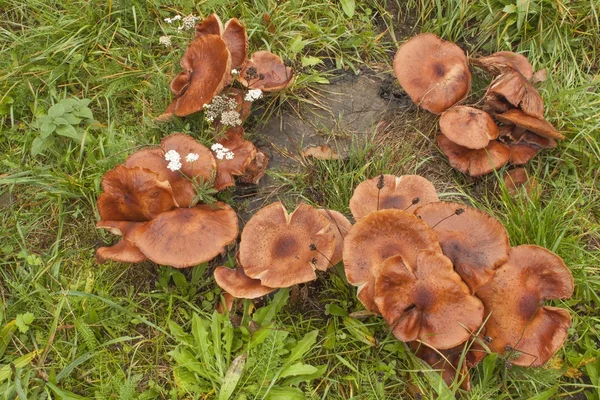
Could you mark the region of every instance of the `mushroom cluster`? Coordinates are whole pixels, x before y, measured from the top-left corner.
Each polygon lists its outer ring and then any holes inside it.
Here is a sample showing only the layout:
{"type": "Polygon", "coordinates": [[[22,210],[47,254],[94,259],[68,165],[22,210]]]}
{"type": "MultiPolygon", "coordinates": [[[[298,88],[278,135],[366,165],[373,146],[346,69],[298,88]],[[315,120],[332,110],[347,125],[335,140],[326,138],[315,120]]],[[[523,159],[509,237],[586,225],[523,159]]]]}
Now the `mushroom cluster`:
{"type": "Polygon", "coordinates": [[[245,27],[235,18],[231,19],[224,25],[215,13],[196,25],[196,36],[185,51],[180,63],[183,70],[172,81],[170,86],[175,98],[158,120],[167,121],[175,115],[183,117],[203,110],[205,119],[210,122],[215,130],[215,136],[217,143],[228,149],[233,149],[248,155],[243,164],[238,162],[228,167],[233,174],[217,175],[217,188],[223,188],[235,184],[231,175],[240,176],[240,181],[256,184],[264,174],[268,163],[268,157],[250,142],[245,140],[242,125],[249,114],[252,102],[262,96],[263,92],[277,92],[291,85],[294,78],[293,71],[276,55],[268,51],[256,51],[248,60],[248,37],[245,27]]]}
{"type": "Polygon", "coordinates": [[[341,261],[344,238],[351,227],[350,222],[340,213],[334,210],[318,209],[302,203],[289,215],[281,202],[274,202],[255,213],[242,230],[240,246],[236,259],[238,266],[233,269],[222,266],[216,268],[214,272],[215,282],[227,293],[226,298],[229,305],[232,298],[258,298],[277,289],[315,280],[317,270],[324,271],[341,261]]]}
{"type": "Polygon", "coordinates": [[[350,208],[357,222],[350,229],[344,241],[343,260],[348,283],[358,287],[357,297],[368,310],[383,317],[398,340],[408,342],[417,355],[436,369],[441,370],[444,380],[450,385],[456,380],[465,389],[469,389],[468,368],[473,367],[490,352],[502,353],[509,364],[524,366],[541,366],[556,353],[566,338],[571,319],[568,310],[543,305],[549,300],[569,298],[575,285],[571,273],[559,256],[542,247],[527,245],[510,247],[508,233],[502,223],[483,212],[463,204],[439,201],[433,185],[423,177],[382,175],[359,184],[350,201],[350,208]]]}
{"type": "Polygon", "coordinates": [[[474,177],[485,175],[501,167],[509,162],[515,165],[524,165],[542,149],[556,147],[556,140],[565,138],[544,117],[544,101],[532,83],[544,80],[540,71],[534,74],[533,69],[527,58],[519,54],[506,51],[494,53],[490,56],[468,60],[463,50],[455,44],[441,39],[432,33],[424,33],[411,38],[398,49],[394,59],[394,72],[400,84],[415,104],[435,114],[441,115],[439,120],[440,132],[436,141],[453,168],[474,177]],[[482,104],[481,108],[459,104],[468,96],[471,84],[471,75],[469,63],[495,75],[484,96],[477,104],[482,104]]]}
{"type": "Polygon", "coordinates": [[[222,162],[207,148],[186,134],[174,134],[164,138],[159,146],[140,150],[130,155],[124,163],[105,173],[101,183],[103,191],[97,202],[100,218],[97,227],[123,237],[118,243],[110,247],[100,247],[96,253],[97,262],[102,263],[109,259],[120,262],[135,263],[148,259],[156,263],[181,268],[193,266],[211,260],[221,252],[238,237],[238,220],[235,211],[226,203],[197,204],[196,185],[213,185],[217,188],[224,186],[219,179],[219,175],[228,177],[235,172],[235,166],[249,156],[238,153],[233,159],[222,162]]]}

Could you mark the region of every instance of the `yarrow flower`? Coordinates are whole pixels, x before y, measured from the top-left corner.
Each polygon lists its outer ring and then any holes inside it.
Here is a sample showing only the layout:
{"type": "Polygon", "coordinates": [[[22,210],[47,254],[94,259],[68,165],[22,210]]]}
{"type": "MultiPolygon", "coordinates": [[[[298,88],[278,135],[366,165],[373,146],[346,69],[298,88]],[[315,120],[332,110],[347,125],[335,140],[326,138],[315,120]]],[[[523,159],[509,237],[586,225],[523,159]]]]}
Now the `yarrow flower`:
{"type": "Polygon", "coordinates": [[[258,89],[250,89],[246,94],[244,98],[245,101],[253,102],[254,101],[261,98],[263,95],[262,90],[258,89]]]}
{"type": "Polygon", "coordinates": [[[173,22],[181,19],[181,17],[180,15],[176,15],[172,18],[165,18],[164,21],[169,24],[173,23],[173,22]]]}
{"type": "Polygon", "coordinates": [[[239,74],[239,71],[238,70],[234,68],[234,69],[231,70],[231,75],[236,76],[240,75],[239,74]]]}
{"type": "Polygon", "coordinates": [[[194,28],[196,22],[199,18],[200,17],[196,17],[191,14],[182,19],[182,25],[177,29],[180,30],[189,30],[194,28]]]}
{"type": "Polygon", "coordinates": [[[204,105],[204,118],[210,123],[216,120],[220,120],[223,125],[232,126],[237,126],[242,124],[241,116],[236,110],[237,104],[234,98],[231,98],[225,95],[216,95],[209,104],[204,105]]]}
{"type": "Polygon", "coordinates": [[[190,163],[198,160],[199,159],[199,155],[195,153],[190,153],[186,156],[185,160],[190,163]]]}
{"type": "Polygon", "coordinates": [[[235,155],[234,152],[231,151],[227,148],[223,147],[223,145],[219,143],[216,143],[211,146],[211,150],[216,153],[215,155],[217,159],[221,160],[225,159],[230,160],[234,159],[235,155]]]}
{"type": "Polygon", "coordinates": [[[167,168],[172,171],[177,171],[181,169],[182,165],[180,161],[181,160],[181,156],[180,155],[177,151],[173,150],[169,150],[164,156],[165,160],[169,161],[167,168]]]}
{"type": "Polygon", "coordinates": [[[168,36],[161,36],[159,39],[159,44],[161,44],[165,46],[165,47],[169,47],[172,45],[171,38],[168,36]]]}
{"type": "Polygon", "coordinates": [[[220,119],[222,124],[224,125],[233,127],[234,126],[238,126],[242,124],[242,121],[239,113],[235,111],[226,111],[221,114],[221,118],[220,119]]]}

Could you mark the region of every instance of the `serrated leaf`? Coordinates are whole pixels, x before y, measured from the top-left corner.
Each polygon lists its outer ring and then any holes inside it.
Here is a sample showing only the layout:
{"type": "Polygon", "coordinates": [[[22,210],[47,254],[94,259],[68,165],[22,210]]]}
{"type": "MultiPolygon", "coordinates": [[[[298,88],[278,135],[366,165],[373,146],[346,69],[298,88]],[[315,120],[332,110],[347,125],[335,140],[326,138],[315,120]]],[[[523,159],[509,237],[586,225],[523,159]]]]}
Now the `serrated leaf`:
{"type": "Polygon", "coordinates": [[[278,378],[284,378],[292,376],[303,375],[307,375],[312,374],[318,371],[318,369],[311,365],[305,364],[298,362],[287,367],[283,369],[278,378]]]}
{"type": "Polygon", "coordinates": [[[69,125],[59,125],[56,129],[57,134],[62,136],[69,137],[81,143],[83,136],[82,132],[77,131],[73,126],[69,125]]]}
{"type": "Polygon", "coordinates": [[[228,400],[233,393],[238,383],[242,376],[246,360],[247,355],[244,353],[234,359],[222,380],[218,400],[228,400]]]}
{"type": "Polygon", "coordinates": [[[85,107],[79,109],[74,111],[74,113],[75,115],[84,119],[93,119],[93,115],[91,110],[89,108],[85,107]]]}
{"type": "Polygon", "coordinates": [[[341,5],[344,12],[348,18],[352,18],[354,14],[355,10],[355,1],[353,0],[340,0],[341,5]]]}
{"type": "Polygon", "coordinates": [[[16,318],[15,323],[17,327],[21,333],[25,333],[29,330],[29,326],[34,320],[34,314],[30,312],[27,312],[23,314],[18,314],[16,318]]]}
{"type": "Polygon", "coordinates": [[[65,112],[65,107],[61,104],[60,103],[53,105],[48,111],[48,116],[54,118],[62,116],[65,112]]]}
{"type": "Polygon", "coordinates": [[[306,67],[310,66],[314,66],[322,62],[322,60],[318,57],[311,56],[307,57],[301,57],[301,62],[302,66],[306,67]]]}
{"type": "Polygon", "coordinates": [[[311,348],[315,344],[318,334],[319,330],[313,330],[305,335],[296,345],[292,348],[288,357],[285,361],[287,365],[291,364],[302,358],[311,348]]]}

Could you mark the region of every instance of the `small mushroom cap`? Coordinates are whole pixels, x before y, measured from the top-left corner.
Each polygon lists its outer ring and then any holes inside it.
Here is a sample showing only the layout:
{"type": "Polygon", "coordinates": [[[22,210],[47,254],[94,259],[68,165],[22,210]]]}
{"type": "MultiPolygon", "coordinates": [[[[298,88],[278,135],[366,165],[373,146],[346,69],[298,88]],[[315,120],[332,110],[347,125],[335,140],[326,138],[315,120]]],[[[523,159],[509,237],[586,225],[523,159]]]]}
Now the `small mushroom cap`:
{"type": "Polygon", "coordinates": [[[147,259],[143,253],[130,241],[127,238],[123,238],[114,245],[109,247],[101,247],[96,250],[96,262],[99,264],[104,264],[107,260],[111,260],[124,263],[137,263],[145,261],[147,259]]]}
{"type": "Polygon", "coordinates": [[[541,136],[529,131],[525,131],[521,138],[521,142],[526,143],[530,145],[535,146],[542,148],[554,148],[557,146],[557,142],[554,139],[541,136]]]}
{"type": "Polygon", "coordinates": [[[335,239],[332,224],[314,208],[306,204],[299,205],[289,216],[281,202],[276,202],[259,210],[247,223],[242,231],[239,254],[239,263],[248,277],[260,280],[263,285],[274,288],[289,287],[295,284],[310,281],[316,279],[315,269],[326,270],[330,265],[330,261],[335,249],[335,239]]]}
{"type": "MultiPolygon", "coordinates": [[[[227,159],[219,160],[217,167],[217,173],[214,184],[215,189],[219,191],[227,187],[234,186],[235,182],[234,176],[239,176],[244,174],[247,168],[256,156],[257,150],[253,144],[243,138],[244,129],[240,126],[238,127],[230,128],[222,139],[217,142],[234,153],[233,159],[227,159]]],[[[216,158],[216,151],[212,153],[216,158]]]]}
{"type": "Polygon", "coordinates": [[[246,168],[244,175],[240,176],[239,181],[245,183],[254,184],[258,184],[261,178],[265,175],[269,160],[269,158],[266,154],[261,151],[257,149],[257,152],[255,157],[252,161],[246,168]]]}
{"type": "Polygon", "coordinates": [[[501,51],[491,54],[490,56],[473,59],[471,60],[473,64],[480,66],[494,73],[500,73],[507,67],[509,67],[520,72],[527,80],[531,80],[534,74],[533,72],[533,68],[526,57],[520,54],[508,51],[501,51]]]}
{"type": "Polygon", "coordinates": [[[531,193],[531,191],[538,185],[534,177],[529,177],[526,170],[523,168],[516,168],[507,172],[504,178],[504,182],[507,190],[509,194],[514,195],[518,194],[519,188],[524,187],[527,193],[531,193]]]}
{"type": "Polygon", "coordinates": [[[350,222],[344,215],[337,211],[326,209],[318,209],[319,213],[325,217],[332,225],[335,238],[335,249],[331,258],[331,262],[330,266],[334,266],[342,260],[343,248],[344,239],[347,235],[352,226],[350,222]]]}
{"type": "Polygon", "coordinates": [[[486,147],[490,140],[498,138],[498,128],[490,115],[486,112],[472,107],[464,106],[454,106],[442,114],[439,122],[441,131],[448,139],[457,144],[470,149],[480,149],[486,147]]]}
{"type": "Polygon", "coordinates": [[[526,114],[519,110],[515,109],[511,109],[505,113],[500,114],[496,114],[496,118],[501,122],[513,124],[544,137],[552,139],[564,139],[565,137],[559,132],[547,121],[542,118],[536,118],[526,114]]]}
{"type": "Polygon", "coordinates": [[[240,73],[239,81],[244,86],[251,89],[259,89],[266,92],[276,92],[288,87],[293,83],[294,77],[292,69],[286,66],[281,58],[274,54],[268,51],[259,51],[252,54],[251,58],[246,64],[240,73]],[[264,79],[254,78],[247,80],[246,75],[249,68],[255,68],[257,73],[263,75],[264,79]]]}
{"type": "Polygon", "coordinates": [[[508,162],[510,155],[510,150],[508,146],[495,140],[489,142],[488,146],[482,149],[470,149],[457,145],[451,141],[442,134],[437,137],[438,145],[446,156],[451,166],[461,172],[474,177],[482,176],[499,168],[508,162]]]}
{"type": "Polygon", "coordinates": [[[343,258],[346,276],[349,283],[358,287],[358,298],[369,311],[380,313],[374,301],[374,286],[379,268],[383,261],[393,256],[400,255],[409,265],[415,265],[417,254],[420,249],[442,252],[435,233],[429,226],[411,213],[395,209],[389,209],[372,212],[358,221],[350,230],[344,241],[343,258]]]}
{"type": "Polygon", "coordinates": [[[213,13],[195,26],[196,33],[196,37],[199,37],[207,35],[215,35],[222,36],[224,31],[222,23],[218,15],[213,13]]]}
{"type": "Polygon", "coordinates": [[[526,143],[514,143],[509,145],[510,151],[510,156],[509,161],[513,164],[518,165],[522,165],[527,163],[536,156],[540,149],[535,146],[532,146],[526,143]]]}
{"type": "MultiPolygon", "coordinates": [[[[229,79],[231,68],[231,57],[224,40],[219,36],[211,34],[198,37],[188,46],[181,61],[181,66],[189,75],[189,84],[179,97],[175,98],[166,110],[165,115],[174,114],[178,116],[185,116],[202,110],[205,105],[211,102],[212,98],[221,91],[229,79]]],[[[179,75],[172,87],[179,88],[184,86],[179,75]]]]}
{"type": "Polygon", "coordinates": [[[158,264],[171,266],[177,268],[184,268],[200,264],[208,261],[220,254],[225,248],[237,238],[238,232],[238,222],[237,215],[231,207],[224,203],[219,202],[212,205],[203,204],[190,208],[180,208],[160,214],[159,216],[135,230],[131,239],[134,243],[147,258],[158,264]]]}
{"type": "Polygon", "coordinates": [[[471,74],[469,70],[465,53],[456,44],[443,40],[431,33],[423,33],[412,38],[400,46],[395,56],[393,65],[395,74],[400,84],[415,104],[435,114],[439,114],[459,102],[467,96],[471,85],[471,74]]]}
{"type": "Polygon", "coordinates": [[[504,98],[515,107],[520,107],[523,112],[536,118],[543,118],[544,108],[544,103],[542,97],[532,84],[519,72],[511,68],[505,68],[504,72],[495,78],[489,87],[487,93],[493,95],[505,97],[504,98]]]}
{"type": "Polygon", "coordinates": [[[469,289],[454,270],[450,259],[439,253],[423,250],[418,252],[415,264],[404,262],[401,256],[394,256],[387,259],[382,263],[375,285],[375,302],[382,315],[398,339],[405,342],[419,340],[436,349],[448,349],[459,345],[467,340],[482,324],[484,308],[480,300],[469,293],[469,289]]]}
{"type": "Polygon", "coordinates": [[[276,290],[277,289],[264,286],[261,284],[260,280],[249,278],[240,267],[234,269],[220,266],[214,270],[214,275],[216,283],[224,290],[236,298],[241,298],[252,299],[261,297],[276,290]]]}
{"type": "Polygon", "coordinates": [[[349,205],[352,214],[357,221],[372,212],[385,209],[398,209],[410,212],[421,205],[439,201],[435,188],[431,182],[421,176],[415,175],[404,175],[399,177],[392,175],[383,175],[383,185],[380,190],[377,186],[381,186],[381,176],[363,181],[356,188],[350,200],[349,205]]]}
{"type": "Polygon", "coordinates": [[[161,143],[161,148],[151,148],[138,151],[129,156],[124,163],[128,168],[141,167],[155,172],[160,180],[168,180],[172,188],[174,197],[180,207],[188,207],[196,194],[192,183],[189,178],[196,178],[200,176],[207,180],[212,178],[213,172],[216,168],[216,162],[210,150],[188,135],[178,133],[165,137],[161,143]],[[169,163],[164,157],[165,153],[171,150],[177,151],[181,158],[182,168],[178,171],[172,171],[167,168],[169,163]],[[185,161],[185,157],[190,153],[199,154],[199,159],[192,163],[185,161]]]}
{"type": "Polygon", "coordinates": [[[248,56],[248,36],[245,28],[236,17],[228,21],[225,25],[225,29],[223,33],[223,39],[225,40],[227,47],[231,54],[231,64],[233,68],[241,68],[245,66],[248,56]]]}
{"type": "Polygon", "coordinates": [[[499,267],[507,260],[510,247],[507,231],[501,223],[487,214],[471,207],[461,204],[449,202],[439,202],[422,206],[415,211],[415,215],[419,217],[433,229],[437,235],[444,254],[452,261],[457,272],[467,284],[473,293],[492,278],[495,269],[499,267]]]}
{"type": "Polygon", "coordinates": [[[509,359],[512,364],[523,366],[540,366],[547,362],[562,345],[567,335],[567,331],[571,324],[571,318],[568,310],[541,305],[547,300],[571,298],[574,288],[574,281],[570,271],[559,256],[542,247],[529,245],[525,245],[511,248],[508,261],[497,270],[492,280],[480,288],[477,294],[485,306],[485,312],[489,317],[486,324],[486,335],[494,339],[489,345],[493,350],[503,354],[511,354],[509,359]]]}
{"type": "Polygon", "coordinates": [[[101,184],[103,192],[99,197],[97,203],[99,214],[103,220],[122,221],[147,221],[166,211],[173,209],[176,205],[171,187],[167,181],[160,180],[158,175],[150,170],[139,168],[129,168],[119,165],[104,174],[101,184]]]}

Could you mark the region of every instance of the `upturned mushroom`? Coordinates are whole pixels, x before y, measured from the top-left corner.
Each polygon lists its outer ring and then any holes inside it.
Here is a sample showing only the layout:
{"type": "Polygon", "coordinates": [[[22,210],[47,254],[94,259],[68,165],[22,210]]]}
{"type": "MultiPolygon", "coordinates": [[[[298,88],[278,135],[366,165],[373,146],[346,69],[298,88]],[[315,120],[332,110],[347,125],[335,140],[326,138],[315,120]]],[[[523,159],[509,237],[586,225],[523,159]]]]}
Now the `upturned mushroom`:
{"type": "Polygon", "coordinates": [[[290,86],[294,80],[294,75],[292,69],[284,64],[282,59],[276,55],[268,51],[256,51],[240,72],[239,81],[242,85],[250,89],[259,89],[266,92],[276,92],[284,89],[290,86]]]}
{"type": "Polygon", "coordinates": [[[469,70],[465,53],[456,44],[443,40],[431,33],[426,33],[415,36],[401,45],[396,54],[393,62],[394,72],[400,84],[415,104],[435,114],[439,114],[461,101],[467,96],[471,85],[471,74],[469,70]]]}
{"type": "Polygon", "coordinates": [[[97,223],[96,228],[109,230],[112,234],[123,237],[115,245],[108,247],[101,247],[96,250],[96,260],[98,264],[102,264],[109,260],[126,263],[138,263],[146,260],[145,256],[133,243],[130,239],[130,235],[135,229],[143,224],[143,222],[115,221],[104,221],[102,220],[97,223]]]}
{"type": "Polygon", "coordinates": [[[219,152],[213,150],[213,154],[217,161],[217,170],[214,185],[215,189],[219,191],[231,186],[235,186],[235,176],[240,176],[245,174],[248,167],[256,157],[257,151],[256,147],[251,142],[244,139],[243,134],[244,131],[242,127],[235,127],[228,130],[223,138],[217,141],[222,147],[228,149],[232,155],[231,157],[221,157],[219,152]]]}
{"type": "Polygon", "coordinates": [[[490,141],[497,138],[499,133],[498,128],[492,118],[487,112],[468,106],[455,106],[442,113],[439,123],[441,132],[451,141],[461,146],[471,149],[481,149],[486,147],[490,141]]]}
{"type": "Polygon", "coordinates": [[[485,334],[491,338],[490,348],[499,353],[505,355],[511,364],[523,366],[542,366],[555,354],[565,341],[571,322],[570,314],[566,309],[542,305],[549,300],[570,298],[574,289],[573,276],[561,258],[548,250],[538,246],[522,245],[511,249],[508,260],[497,270],[493,279],[479,289],[476,295],[480,298],[485,307],[485,314],[488,318],[485,327],[485,334]]]}
{"type": "Polygon", "coordinates": [[[436,190],[432,183],[423,177],[416,175],[404,175],[399,177],[392,175],[381,175],[381,176],[363,181],[355,189],[349,203],[349,207],[355,220],[359,220],[371,212],[386,209],[398,209],[411,212],[418,206],[438,201],[436,190]]]}
{"type": "Polygon", "coordinates": [[[543,137],[562,140],[566,137],[559,132],[558,132],[554,126],[544,119],[531,116],[526,114],[520,110],[516,109],[512,109],[502,114],[496,114],[497,119],[502,122],[516,125],[543,137]]]}
{"type": "Polygon", "coordinates": [[[452,167],[465,174],[475,177],[481,176],[489,173],[499,168],[508,162],[510,155],[510,150],[508,146],[495,140],[490,141],[486,147],[482,149],[469,149],[454,143],[441,133],[437,138],[437,143],[452,167]]]}
{"type": "Polygon", "coordinates": [[[487,90],[487,96],[491,95],[500,96],[507,100],[512,106],[520,108],[524,113],[535,118],[543,118],[544,110],[544,103],[542,97],[532,84],[518,71],[510,67],[504,67],[501,74],[494,79],[487,90]]]}
{"type": "Polygon", "coordinates": [[[479,66],[493,73],[498,74],[502,73],[507,66],[521,73],[527,80],[531,80],[534,74],[533,72],[533,68],[526,57],[520,54],[509,51],[500,51],[485,57],[475,58],[470,60],[472,64],[479,66]]]}

